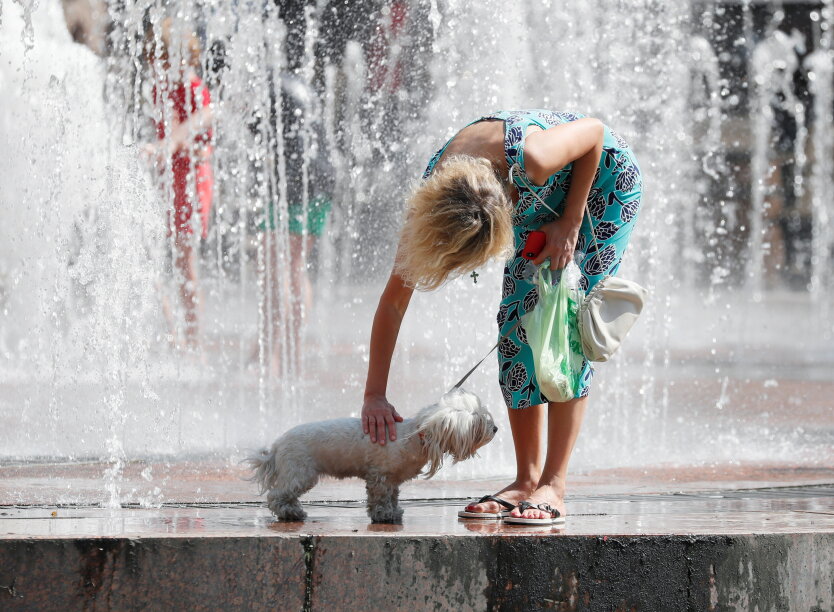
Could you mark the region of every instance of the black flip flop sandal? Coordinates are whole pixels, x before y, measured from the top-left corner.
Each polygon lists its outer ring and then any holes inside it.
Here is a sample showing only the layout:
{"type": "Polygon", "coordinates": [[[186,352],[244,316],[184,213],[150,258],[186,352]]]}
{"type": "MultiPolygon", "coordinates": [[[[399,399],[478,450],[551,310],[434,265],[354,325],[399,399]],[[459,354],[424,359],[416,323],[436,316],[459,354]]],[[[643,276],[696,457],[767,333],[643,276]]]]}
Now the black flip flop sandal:
{"type": "Polygon", "coordinates": [[[549,504],[545,503],[535,505],[527,501],[521,501],[518,506],[519,510],[522,514],[528,509],[536,509],[551,514],[550,518],[531,518],[504,516],[504,523],[526,525],[559,525],[565,523],[565,519],[557,509],[552,508],[549,504]]]}
{"type": "Polygon", "coordinates": [[[513,504],[499,497],[491,495],[486,495],[477,502],[479,504],[489,501],[494,502],[507,509],[497,512],[473,512],[464,510],[458,511],[458,517],[468,519],[500,519],[508,515],[515,507],[513,504]]]}

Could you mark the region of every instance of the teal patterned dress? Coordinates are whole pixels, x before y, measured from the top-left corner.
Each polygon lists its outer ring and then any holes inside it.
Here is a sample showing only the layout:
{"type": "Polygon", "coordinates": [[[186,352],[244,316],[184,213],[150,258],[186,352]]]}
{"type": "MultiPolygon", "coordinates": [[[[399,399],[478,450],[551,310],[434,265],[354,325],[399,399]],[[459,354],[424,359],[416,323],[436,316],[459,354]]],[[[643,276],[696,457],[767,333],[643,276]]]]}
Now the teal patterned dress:
{"type": "MultiPolygon", "coordinates": [[[[537,288],[531,281],[527,272],[527,261],[520,256],[529,232],[555,219],[554,214],[533,197],[532,190],[560,215],[563,210],[571,179],[572,163],[548,178],[543,186],[535,186],[524,172],[524,146],[528,128],[532,125],[545,129],[583,118],[581,113],[535,110],[501,111],[474,121],[499,120],[504,122],[504,147],[508,169],[516,164],[513,180],[520,197],[514,206],[513,218],[515,251],[504,270],[502,297],[498,314],[499,337],[523,315],[534,307],[538,300],[537,288]]],[[[607,275],[615,274],[620,264],[640,209],[642,190],[642,176],[634,153],[626,142],[606,126],[604,133],[603,151],[587,202],[597,240],[595,245],[588,223],[587,216],[583,217],[576,248],[580,255],[579,266],[582,273],[581,286],[586,292],[607,275]]],[[[536,381],[532,353],[521,325],[498,346],[500,387],[508,407],[518,409],[547,402],[536,381]]],[[[583,365],[581,381],[576,397],[583,397],[588,394],[593,373],[592,365],[586,361],[583,365]]],[[[428,177],[449,143],[432,156],[423,178],[428,177]]]]}

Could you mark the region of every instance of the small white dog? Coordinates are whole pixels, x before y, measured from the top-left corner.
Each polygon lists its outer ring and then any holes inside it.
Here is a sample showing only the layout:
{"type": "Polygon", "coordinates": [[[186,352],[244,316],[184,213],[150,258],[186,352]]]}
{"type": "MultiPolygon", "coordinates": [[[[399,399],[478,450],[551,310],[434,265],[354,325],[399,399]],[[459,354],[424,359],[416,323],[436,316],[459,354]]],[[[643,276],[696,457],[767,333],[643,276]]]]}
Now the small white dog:
{"type": "Polygon", "coordinates": [[[368,513],[373,522],[400,522],[403,511],[397,504],[400,484],[417,476],[427,463],[426,479],[432,477],[442,466],[447,454],[457,463],[473,456],[479,448],[492,440],[497,430],[492,417],[476,396],[461,389],[446,393],[438,403],[422,409],[415,418],[405,420],[398,425],[398,440],[384,444],[372,443],[364,433],[359,418],[344,418],[304,424],[291,429],[258,455],[247,459],[255,472],[252,479],[260,485],[261,493],[268,491],[268,506],[279,520],[290,521],[304,520],[305,515],[298,498],[314,486],[323,474],[338,478],[359,477],[366,481],[368,513]]]}

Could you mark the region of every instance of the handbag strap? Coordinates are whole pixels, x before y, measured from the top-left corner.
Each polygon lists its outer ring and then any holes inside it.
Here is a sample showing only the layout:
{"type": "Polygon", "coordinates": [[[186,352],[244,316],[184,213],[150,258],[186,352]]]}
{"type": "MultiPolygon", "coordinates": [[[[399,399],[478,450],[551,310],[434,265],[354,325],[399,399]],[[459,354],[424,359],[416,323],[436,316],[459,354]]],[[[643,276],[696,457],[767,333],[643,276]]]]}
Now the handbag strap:
{"type": "MultiPolygon", "coordinates": [[[[509,170],[509,182],[513,184],[513,179],[517,178],[538,201],[543,206],[553,213],[557,218],[561,216],[546,203],[544,199],[539,196],[521,172],[518,172],[514,178],[514,173],[517,169],[520,171],[520,167],[518,163],[514,163],[509,170]]],[[[583,204],[584,214],[588,221],[595,247],[597,252],[599,252],[599,244],[596,237],[592,219],[588,210],[587,202],[583,204]]]]}
{"type": "Polygon", "coordinates": [[[451,391],[460,388],[463,384],[478,367],[495,351],[502,341],[508,337],[511,333],[517,329],[522,322],[520,318],[508,331],[501,335],[498,341],[481,360],[474,365],[450,390],[451,391]]]}

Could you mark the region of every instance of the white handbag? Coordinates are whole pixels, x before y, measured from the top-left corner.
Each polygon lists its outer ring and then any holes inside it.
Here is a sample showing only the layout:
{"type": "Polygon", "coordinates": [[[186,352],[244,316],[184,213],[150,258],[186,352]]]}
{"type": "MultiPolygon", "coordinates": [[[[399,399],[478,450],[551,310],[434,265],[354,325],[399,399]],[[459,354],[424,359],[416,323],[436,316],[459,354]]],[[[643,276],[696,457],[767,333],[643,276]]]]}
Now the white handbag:
{"type": "MultiPolygon", "coordinates": [[[[598,282],[586,296],[579,308],[578,323],[583,352],[588,361],[605,362],[615,353],[641,313],[648,291],[636,282],[626,280],[609,274],[598,282]]],[[[539,196],[525,179],[521,172],[516,175],[542,205],[558,217],[560,216],[539,196]]],[[[600,251],[593,225],[586,203],[584,213],[587,217],[596,250],[600,251]]],[[[514,171],[518,170],[518,164],[514,164],[508,172],[512,183],[514,171]]]]}
{"type": "Polygon", "coordinates": [[[602,362],[607,361],[616,351],[638,318],[648,294],[647,290],[635,282],[610,275],[599,281],[591,291],[587,294],[579,308],[578,317],[578,325],[583,352],[589,361],[602,362]]]}

